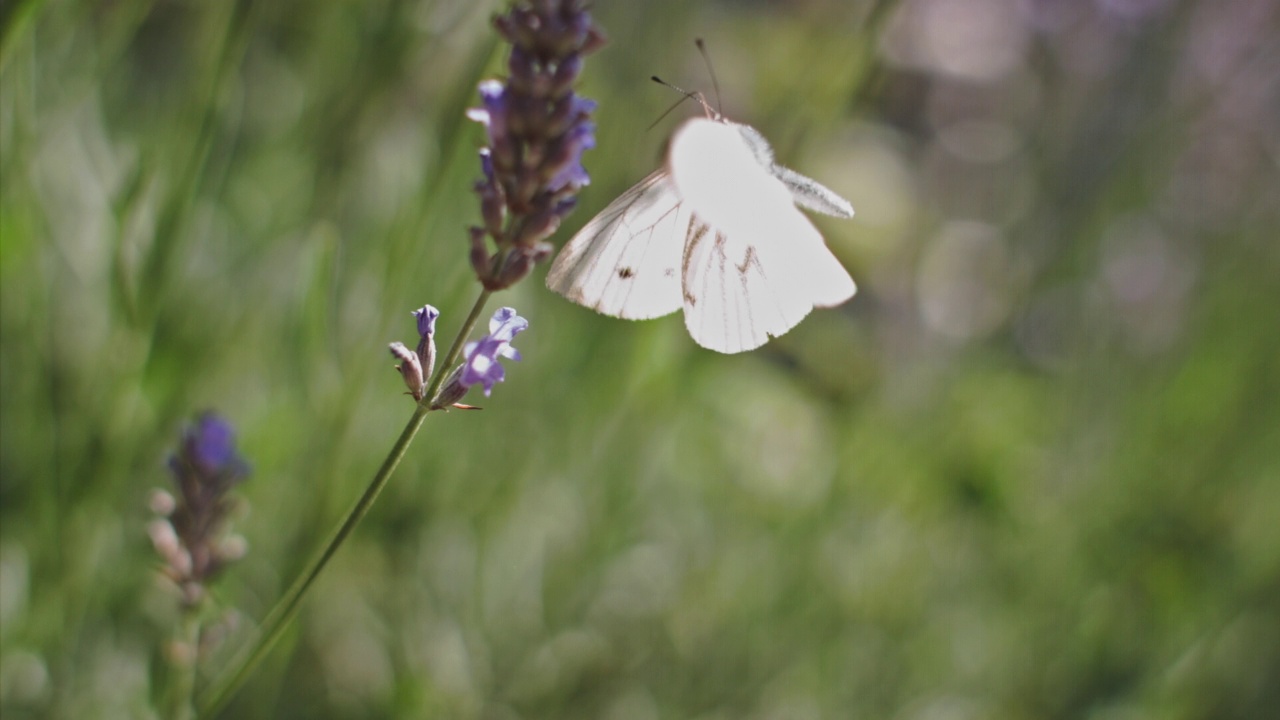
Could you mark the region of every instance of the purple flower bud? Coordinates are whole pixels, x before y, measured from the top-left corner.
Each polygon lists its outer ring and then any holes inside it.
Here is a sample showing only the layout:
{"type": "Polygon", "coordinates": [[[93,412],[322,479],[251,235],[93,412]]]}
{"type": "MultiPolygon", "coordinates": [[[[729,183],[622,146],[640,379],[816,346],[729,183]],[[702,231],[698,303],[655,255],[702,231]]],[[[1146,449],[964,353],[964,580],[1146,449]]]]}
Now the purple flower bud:
{"type": "Polygon", "coordinates": [[[534,59],[517,45],[512,48],[508,61],[509,82],[526,94],[533,94],[537,92],[537,84],[540,78],[534,59]]]}
{"type": "Polygon", "coordinates": [[[549,257],[554,251],[554,246],[544,241],[540,241],[527,245],[518,246],[509,252],[495,283],[495,287],[509,287],[524,278],[532,270],[533,266],[549,257]]]}
{"type": "Polygon", "coordinates": [[[577,198],[571,196],[557,202],[554,211],[559,217],[563,218],[569,214],[577,206],[577,198]]]}
{"type": "Polygon", "coordinates": [[[556,69],[554,76],[550,80],[549,94],[553,97],[559,97],[572,91],[572,87],[582,69],[584,62],[581,54],[573,53],[563,60],[556,69]]]}
{"type": "Polygon", "coordinates": [[[485,240],[486,234],[484,228],[472,227],[470,231],[470,245],[469,260],[478,277],[485,278],[490,274],[494,257],[491,254],[485,240]]]}
{"type": "Polygon", "coordinates": [[[213,474],[237,470],[238,459],[235,454],[235,440],[234,429],[225,421],[219,417],[207,412],[199,418],[194,428],[188,434],[185,441],[188,453],[188,460],[201,469],[213,474]]]}
{"type": "Polygon", "coordinates": [[[498,310],[493,316],[490,323],[490,333],[478,341],[468,343],[464,350],[466,360],[458,381],[465,388],[479,383],[484,386],[487,397],[496,383],[504,381],[504,371],[499,361],[500,357],[519,361],[521,357],[520,353],[510,345],[515,335],[527,329],[528,321],[518,315],[513,308],[505,307],[498,310]]]}
{"type": "MultiPolygon", "coordinates": [[[[477,183],[476,190],[481,200],[481,213],[486,231],[493,236],[500,236],[503,231],[507,212],[506,194],[498,183],[491,178],[477,183]]],[[[488,156],[485,152],[482,157],[488,156]]]]}
{"type": "Polygon", "coordinates": [[[552,159],[552,173],[546,187],[555,192],[565,189],[575,190],[589,184],[590,178],[581,162],[582,155],[585,150],[595,147],[594,124],[584,121],[575,126],[566,134],[558,151],[552,159]]]}
{"type": "MultiPolygon", "coordinates": [[[[417,327],[420,337],[416,350],[417,366],[416,371],[417,379],[421,381],[418,386],[411,385],[415,368],[404,365],[397,366],[416,400],[421,400],[422,394],[421,386],[430,378],[433,371],[436,354],[436,347],[434,339],[436,321],[441,313],[429,304],[411,312],[417,319],[417,327]]],[[[400,343],[392,343],[391,348],[392,355],[402,359],[396,346],[405,349],[400,343]]]]}
{"type": "Polygon", "coordinates": [[[523,225],[517,238],[517,243],[522,247],[531,247],[540,241],[548,237],[558,229],[562,217],[556,213],[554,209],[547,209],[528,219],[523,225]]]}
{"type": "Polygon", "coordinates": [[[584,54],[590,54],[595,52],[602,48],[609,41],[603,30],[596,26],[592,25],[588,30],[580,51],[584,54]]]}
{"type": "Polygon", "coordinates": [[[478,88],[484,108],[468,109],[467,117],[484,125],[488,132],[488,136],[491,144],[495,143],[498,139],[507,137],[508,125],[507,103],[505,97],[505,89],[502,83],[497,80],[490,79],[481,82],[478,88]]]}
{"type": "Polygon", "coordinates": [[[430,304],[426,304],[420,309],[412,311],[417,320],[417,329],[420,337],[426,337],[435,333],[435,324],[440,314],[439,310],[430,304]]]}

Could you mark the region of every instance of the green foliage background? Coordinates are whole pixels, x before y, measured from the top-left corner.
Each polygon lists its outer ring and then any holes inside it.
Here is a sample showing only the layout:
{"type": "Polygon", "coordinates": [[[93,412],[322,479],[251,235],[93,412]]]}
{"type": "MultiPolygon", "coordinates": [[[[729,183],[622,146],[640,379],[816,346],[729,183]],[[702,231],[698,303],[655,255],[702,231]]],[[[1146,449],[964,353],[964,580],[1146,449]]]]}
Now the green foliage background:
{"type": "MultiPolygon", "coordinates": [[[[693,37],[708,39],[728,116],[750,122],[772,139],[781,159],[851,198],[854,221],[816,220],[861,291],[753,354],[723,357],[694,346],[677,317],[636,324],[601,317],[548,293],[536,276],[497,298],[531,320],[518,362],[479,412],[432,415],[381,500],[306,601],[298,621],[232,705],[228,718],[1012,718],[1180,719],[1263,718],[1280,706],[1280,189],[1280,73],[1273,44],[1280,13],[1270,1],[997,0],[677,2],[597,2],[611,44],[587,63],[581,92],[600,101],[591,184],[559,240],[660,161],[662,140],[691,105],[649,127],[675,98],[646,77],[710,89],[693,37]]],[[[233,420],[254,470],[236,524],[251,550],[217,585],[218,604],[240,618],[204,669],[214,673],[273,604],[369,479],[412,410],[384,348],[415,335],[409,311],[429,301],[442,309],[441,337],[451,338],[477,291],[464,259],[481,128],[462,119],[479,79],[501,72],[503,54],[486,22],[495,4],[388,0],[268,2],[27,0],[4,3],[0,109],[0,713],[5,719],[154,717],[176,613],[146,535],[148,490],[167,484],[164,461],[185,418],[211,407],[233,420]]]]}

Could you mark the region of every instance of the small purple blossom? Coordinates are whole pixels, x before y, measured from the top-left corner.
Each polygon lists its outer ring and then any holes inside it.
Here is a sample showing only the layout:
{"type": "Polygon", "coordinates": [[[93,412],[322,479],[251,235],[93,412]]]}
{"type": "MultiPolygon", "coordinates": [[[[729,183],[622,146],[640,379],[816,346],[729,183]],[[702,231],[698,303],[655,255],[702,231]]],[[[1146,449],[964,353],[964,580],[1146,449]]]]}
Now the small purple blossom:
{"type": "Polygon", "coordinates": [[[513,308],[505,307],[498,310],[493,316],[490,322],[490,333],[478,341],[468,343],[464,350],[466,360],[458,380],[459,384],[465,388],[478,384],[483,384],[485,395],[489,396],[494,385],[504,380],[505,372],[498,358],[505,358],[517,361],[521,359],[521,354],[510,344],[516,335],[528,328],[528,320],[519,316],[513,308]]]}
{"type": "Polygon", "coordinates": [[[411,311],[417,320],[417,329],[420,337],[425,337],[429,335],[433,335],[435,331],[435,324],[440,315],[439,310],[429,304],[417,310],[411,311]]]}
{"type": "Polygon", "coordinates": [[[486,129],[490,146],[506,139],[508,135],[507,124],[507,104],[504,100],[505,88],[499,80],[489,79],[481,82],[477,87],[484,107],[470,109],[465,113],[469,119],[482,123],[486,129]]]}

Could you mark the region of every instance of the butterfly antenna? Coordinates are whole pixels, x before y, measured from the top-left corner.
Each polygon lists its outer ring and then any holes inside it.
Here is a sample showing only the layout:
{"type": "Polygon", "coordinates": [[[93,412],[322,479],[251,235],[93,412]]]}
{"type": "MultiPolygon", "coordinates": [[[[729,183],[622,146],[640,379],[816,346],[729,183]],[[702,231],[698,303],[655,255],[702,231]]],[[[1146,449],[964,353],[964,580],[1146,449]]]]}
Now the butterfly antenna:
{"type": "Polygon", "coordinates": [[[722,103],[716,74],[704,41],[702,38],[695,38],[695,44],[703,58],[710,76],[716,99],[716,112],[717,116],[722,115],[722,103]]]}
{"type": "Polygon", "coordinates": [[[679,87],[665,81],[654,74],[651,80],[670,89],[674,90],[684,96],[660,115],[647,129],[651,129],[686,100],[693,99],[700,103],[708,114],[719,114],[713,112],[701,93],[687,91],[679,87]]]}

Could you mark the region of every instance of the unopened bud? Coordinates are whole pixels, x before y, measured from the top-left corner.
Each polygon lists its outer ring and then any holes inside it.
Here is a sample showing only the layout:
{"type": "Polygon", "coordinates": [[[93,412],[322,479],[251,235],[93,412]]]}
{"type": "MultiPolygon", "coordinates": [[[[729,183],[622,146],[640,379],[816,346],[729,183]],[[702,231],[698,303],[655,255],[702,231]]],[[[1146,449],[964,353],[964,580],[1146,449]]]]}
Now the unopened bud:
{"type": "Polygon", "coordinates": [[[153,489],[148,496],[148,506],[151,511],[157,515],[168,518],[176,510],[177,502],[173,495],[165,490],[157,489],[153,489]]]}
{"type": "Polygon", "coordinates": [[[517,239],[517,244],[526,247],[532,247],[551,235],[558,229],[561,219],[560,215],[553,209],[546,209],[527,219],[520,229],[520,233],[517,239]]]}
{"type": "Polygon", "coordinates": [[[419,362],[424,383],[431,378],[436,357],[436,345],[434,341],[435,325],[440,313],[436,308],[430,305],[426,305],[413,313],[418,320],[418,331],[421,337],[416,350],[419,362]]]}
{"type": "Polygon", "coordinates": [[[470,386],[463,385],[460,380],[465,366],[460,365],[452,372],[431,404],[431,410],[445,409],[453,405],[466,395],[470,386]]]}
{"type": "Polygon", "coordinates": [[[218,560],[221,564],[227,564],[243,558],[247,554],[248,546],[247,540],[241,535],[229,535],[217,544],[215,552],[218,560]]]}
{"type": "Polygon", "coordinates": [[[180,557],[183,553],[181,543],[171,522],[166,519],[156,519],[147,524],[147,530],[155,550],[162,559],[173,568],[185,561],[180,557]]]}
{"type": "Polygon", "coordinates": [[[482,279],[490,275],[493,258],[489,250],[484,229],[472,226],[469,231],[471,244],[469,255],[469,260],[478,277],[482,279]]]}
{"type": "Polygon", "coordinates": [[[596,52],[605,45],[608,41],[607,37],[604,33],[598,26],[593,25],[587,30],[587,35],[582,45],[581,52],[584,54],[590,54],[596,52]]]}
{"type": "Polygon", "coordinates": [[[389,345],[390,353],[401,363],[395,367],[400,373],[411,396],[417,401],[421,401],[424,391],[425,379],[418,355],[408,349],[403,343],[394,342],[389,345]]]}
{"type": "Polygon", "coordinates": [[[547,93],[552,97],[557,98],[562,97],[572,91],[572,87],[583,67],[583,57],[577,53],[571,53],[567,58],[562,59],[556,69],[547,93]]]}
{"type": "MultiPolygon", "coordinates": [[[[495,236],[500,234],[506,218],[506,198],[501,186],[492,175],[491,169],[485,179],[477,182],[475,188],[481,202],[481,211],[486,230],[495,236]]],[[[487,150],[482,150],[482,167],[491,167],[490,157],[487,150]]]]}

